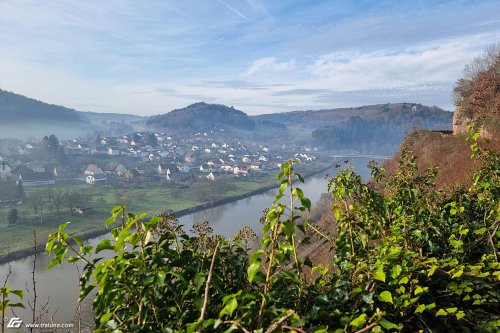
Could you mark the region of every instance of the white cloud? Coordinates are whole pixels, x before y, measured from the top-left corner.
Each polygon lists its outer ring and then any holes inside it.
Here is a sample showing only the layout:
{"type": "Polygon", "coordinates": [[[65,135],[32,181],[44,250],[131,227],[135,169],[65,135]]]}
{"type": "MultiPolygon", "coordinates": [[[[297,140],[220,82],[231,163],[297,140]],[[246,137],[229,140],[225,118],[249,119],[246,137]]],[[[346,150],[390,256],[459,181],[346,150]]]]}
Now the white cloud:
{"type": "Polygon", "coordinates": [[[380,87],[392,87],[421,84],[429,81],[452,82],[459,77],[463,67],[488,44],[488,39],[484,40],[484,36],[474,36],[472,37],[445,42],[437,46],[429,45],[405,49],[397,52],[388,49],[362,53],[358,52],[339,52],[331,53],[318,57],[307,69],[317,82],[326,85],[331,89],[342,91],[350,90],[369,89],[380,87]]]}
{"type": "Polygon", "coordinates": [[[253,62],[251,66],[244,72],[243,76],[248,77],[252,76],[257,73],[263,71],[268,71],[272,72],[277,73],[288,71],[294,69],[296,66],[295,60],[293,59],[286,62],[277,62],[276,58],[272,57],[264,57],[266,58],[261,58],[253,62]]]}

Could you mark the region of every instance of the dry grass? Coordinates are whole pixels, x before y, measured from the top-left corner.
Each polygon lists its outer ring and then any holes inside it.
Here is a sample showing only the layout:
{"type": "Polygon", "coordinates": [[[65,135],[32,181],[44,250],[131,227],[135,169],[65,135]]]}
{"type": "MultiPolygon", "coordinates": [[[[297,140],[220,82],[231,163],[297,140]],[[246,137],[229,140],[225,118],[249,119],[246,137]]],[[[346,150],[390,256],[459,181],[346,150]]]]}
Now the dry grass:
{"type": "MultiPolygon", "coordinates": [[[[418,131],[410,134],[406,137],[398,153],[392,158],[384,163],[384,167],[389,177],[396,172],[398,161],[401,157],[401,152],[403,147],[407,148],[412,154],[417,157],[417,163],[421,171],[433,167],[437,168],[438,172],[436,179],[436,187],[445,189],[462,188],[470,187],[472,181],[471,176],[473,171],[481,166],[471,159],[471,151],[464,135],[453,135],[436,132],[422,131],[418,131]]],[[[495,151],[500,151],[500,140],[481,140],[481,144],[495,151]]]]}

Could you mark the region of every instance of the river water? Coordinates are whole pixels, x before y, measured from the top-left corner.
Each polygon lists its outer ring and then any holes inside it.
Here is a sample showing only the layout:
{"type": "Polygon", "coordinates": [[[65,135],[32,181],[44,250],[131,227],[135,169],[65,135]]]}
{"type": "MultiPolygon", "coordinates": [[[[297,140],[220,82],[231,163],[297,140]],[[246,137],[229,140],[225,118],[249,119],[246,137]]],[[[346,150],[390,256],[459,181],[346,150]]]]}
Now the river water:
{"type": "MultiPolygon", "coordinates": [[[[74,321],[77,313],[78,283],[79,273],[77,267],[69,264],[54,267],[49,271],[45,270],[51,259],[47,254],[41,252],[38,256],[35,274],[38,302],[39,306],[48,303],[48,309],[55,323],[70,323],[74,321]]],[[[245,226],[251,227],[255,232],[260,233],[262,226],[259,222],[263,209],[270,206],[276,194],[276,190],[271,190],[267,192],[181,217],[180,221],[188,231],[194,223],[208,220],[215,233],[228,237],[233,236],[245,226]]],[[[26,290],[32,290],[33,257],[25,257],[0,266],[0,281],[3,281],[10,268],[11,274],[7,284],[16,289],[25,290],[25,307],[28,307],[27,301],[30,297],[26,290]]],[[[327,181],[325,174],[333,175],[337,172],[334,168],[308,178],[304,184],[298,185],[311,200],[313,205],[326,190],[327,181]]],[[[365,178],[369,176],[369,171],[366,167],[369,159],[363,158],[351,158],[350,160],[357,172],[365,178]]],[[[20,317],[26,322],[31,322],[31,310],[17,310],[15,316],[20,317]]],[[[85,241],[91,245],[95,245],[106,236],[102,236],[85,241]]],[[[89,311],[89,301],[83,308],[89,311]]],[[[86,313],[82,315],[88,319],[91,315],[86,313]]],[[[12,317],[14,314],[9,313],[7,317],[12,317]]]]}

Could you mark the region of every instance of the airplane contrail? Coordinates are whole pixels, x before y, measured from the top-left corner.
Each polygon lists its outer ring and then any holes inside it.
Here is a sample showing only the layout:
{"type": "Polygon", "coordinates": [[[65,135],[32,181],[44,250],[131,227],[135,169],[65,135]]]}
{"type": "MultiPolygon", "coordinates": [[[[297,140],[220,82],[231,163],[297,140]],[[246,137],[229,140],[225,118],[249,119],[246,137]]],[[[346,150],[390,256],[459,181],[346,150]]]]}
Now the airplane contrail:
{"type": "Polygon", "coordinates": [[[218,0],[218,2],[224,5],[229,9],[235,13],[239,16],[246,20],[250,22],[250,21],[247,17],[237,10],[224,1],[222,0],[218,0]]]}

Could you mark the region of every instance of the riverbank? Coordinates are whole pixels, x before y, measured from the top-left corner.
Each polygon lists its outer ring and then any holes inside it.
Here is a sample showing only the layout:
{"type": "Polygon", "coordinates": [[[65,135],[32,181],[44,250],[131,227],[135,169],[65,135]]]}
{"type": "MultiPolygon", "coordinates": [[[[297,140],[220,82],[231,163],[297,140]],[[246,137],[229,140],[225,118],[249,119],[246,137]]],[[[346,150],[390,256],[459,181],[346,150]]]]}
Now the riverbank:
{"type": "MultiPolygon", "coordinates": [[[[212,208],[260,194],[264,193],[270,190],[277,188],[280,184],[272,183],[274,184],[264,185],[252,190],[239,194],[234,195],[217,200],[174,211],[175,217],[180,217],[198,212],[207,209],[212,208]]],[[[11,261],[28,257],[34,254],[34,247],[26,247],[11,252],[5,255],[0,256],[0,264],[4,264],[11,261]]],[[[70,233],[74,236],[78,236],[83,239],[86,240],[104,235],[108,233],[110,229],[104,228],[105,227],[83,232],[70,233]]],[[[332,164],[323,163],[323,165],[318,168],[308,172],[303,172],[304,178],[308,178],[326,171],[332,167],[332,164]]],[[[39,252],[45,252],[45,242],[47,238],[46,236],[41,239],[37,236],[37,241],[38,245],[37,250],[39,252]]],[[[31,230],[31,236],[34,231],[31,230]]]]}

